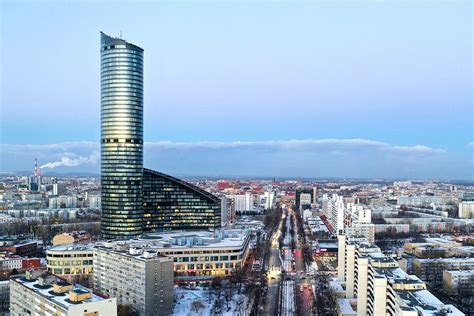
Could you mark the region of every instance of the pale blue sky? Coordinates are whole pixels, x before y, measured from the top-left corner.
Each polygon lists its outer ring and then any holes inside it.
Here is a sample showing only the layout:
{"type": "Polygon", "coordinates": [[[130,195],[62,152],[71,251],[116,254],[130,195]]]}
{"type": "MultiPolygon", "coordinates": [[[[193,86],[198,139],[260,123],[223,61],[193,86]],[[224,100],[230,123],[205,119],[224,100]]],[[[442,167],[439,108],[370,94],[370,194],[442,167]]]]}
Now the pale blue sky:
{"type": "MultiPolygon", "coordinates": [[[[93,155],[95,149],[87,148],[63,150],[65,142],[98,142],[100,126],[99,53],[99,30],[111,35],[120,35],[145,49],[145,141],[153,142],[169,141],[176,145],[172,148],[160,145],[147,149],[145,161],[151,167],[170,173],[251,175],[395,177],[473,178],[473,134],[472,71],[472,1],[229,1],[173,1],[141,2],[109,1],[3,1],[1,5],[1,123],[2,135],[2,170],[31,170],[31,157],[41,156],[43,161],[56,161],[66,156],[76,159],[93,155]],[[390,147],[411,147],[411,152],[365,150],[366,142],[353,142],[347,149],[347,139],[378,141],[390,147]],[[283,141],[285,145],[290,140],[309,140],[300,152],[280,143],[262,150],[260,142],[283,141]],[[185,147],[197,142],[216,142],[228,144],[237,141],[250,142],[248,146],[221,147],[207,144],[191,150],[185,147]],[[343,156],[334,157],[327,149],[328,139],[336,141],[343,156]],[[62,144],[56,152],[37,145],[62,144]],[[420,153],[416,145],[426,146],[433,151],[420,153]],[[177,142],[185,142],[184,149],[177,149],[177,142]]],[[[98,170],[98,164],[91,162],[69,168],[98,170]]]]}

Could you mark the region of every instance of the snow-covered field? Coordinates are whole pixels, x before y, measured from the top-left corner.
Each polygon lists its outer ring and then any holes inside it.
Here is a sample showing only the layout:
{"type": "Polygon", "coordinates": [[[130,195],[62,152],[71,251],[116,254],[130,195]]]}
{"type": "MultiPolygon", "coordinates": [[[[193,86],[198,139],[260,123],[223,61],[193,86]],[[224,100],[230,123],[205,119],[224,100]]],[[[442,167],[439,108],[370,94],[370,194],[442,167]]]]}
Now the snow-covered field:
{"type": "Polygon", "coordinates": [[[224,315],[228,316],[235,315],[249,315],[250,313],[249,299],[243,294],[238,294],[236,289],[233,290],[232,297],[226,291],[224,286],[220,296],[220,300],[218,301],[216,292],[210,292],[208,287],[197,286],[195,287],[175,287],[175,302],[173,314],[178,315],[194,316],[197,315],[224,315]],[[221,307],[216,309],[216,305],[221,307]]]}

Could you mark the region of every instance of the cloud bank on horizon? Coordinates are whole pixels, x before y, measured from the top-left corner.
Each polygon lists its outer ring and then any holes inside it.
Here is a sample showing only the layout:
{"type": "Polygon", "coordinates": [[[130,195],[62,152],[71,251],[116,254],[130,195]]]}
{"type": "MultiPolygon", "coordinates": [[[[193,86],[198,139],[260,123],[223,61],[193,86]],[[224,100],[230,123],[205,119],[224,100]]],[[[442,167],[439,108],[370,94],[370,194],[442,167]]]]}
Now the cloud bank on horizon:
{"type": "MultiPolygon", "coordinates": [[[[472,161],[459,161],[452,157],[447,150],[418,144],[411,146],[400,146],[369,139],[293,139],[287,140],[218,142],[214,141],[182,142],[161,141],[155,142],[145,142],[144,165],[149,168],[177,175],[226,176],[327,177],[380,178],[407,178],[474,179],[472,161]],[[459,174],[457,170],[467,170],[459,174]]],[[[59,171],[84,171],[96,173],[100,172],[100,144],[96,142],[66,142],[54,144],[0,144],[3,158],[2,171],[15,171],[28,170],[33,164],[34,157],[38,157],[43,169],[55,169],[59,171]]]]}

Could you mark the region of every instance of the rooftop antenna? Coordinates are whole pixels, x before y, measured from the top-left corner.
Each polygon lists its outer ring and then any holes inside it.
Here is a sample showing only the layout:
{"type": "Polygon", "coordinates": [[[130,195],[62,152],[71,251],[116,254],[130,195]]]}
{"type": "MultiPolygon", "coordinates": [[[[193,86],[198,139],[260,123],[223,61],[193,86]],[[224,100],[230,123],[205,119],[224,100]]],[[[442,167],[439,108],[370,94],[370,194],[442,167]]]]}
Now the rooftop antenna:
{"type": "Polygon", "coordinates": [[[122,31],[120,31],[120,39],[124,39],[122,37],[122,31]]]}

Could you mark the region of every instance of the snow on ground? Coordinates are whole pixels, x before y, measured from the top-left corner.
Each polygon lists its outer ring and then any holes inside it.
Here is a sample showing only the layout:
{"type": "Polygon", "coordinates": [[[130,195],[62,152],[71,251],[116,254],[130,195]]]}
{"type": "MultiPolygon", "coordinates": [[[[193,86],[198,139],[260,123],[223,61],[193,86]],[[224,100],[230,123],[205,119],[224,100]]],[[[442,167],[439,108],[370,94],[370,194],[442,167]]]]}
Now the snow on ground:
{"type": "MultiPolygon", "coordinates": [[[[209,288],[200,286],[192,287],[187,287],[181,286],[175,288],[175,302],[173,315],[186,316],[200,316],[211,315],[211,311],[216,302],[216,295],[212,295],[209,299],[209,288]],[[200,309],[195,307],[200,306],[200,309]]],[[[249,315],[250,313],[249,299],[243,294],[237,294],[237,290],[234,290],[234,293],[229,303],[229,308],[227,308],[224,291],[221,297],[221,311],[218,315],[228,316],[235,315],[249,315]]]]}

